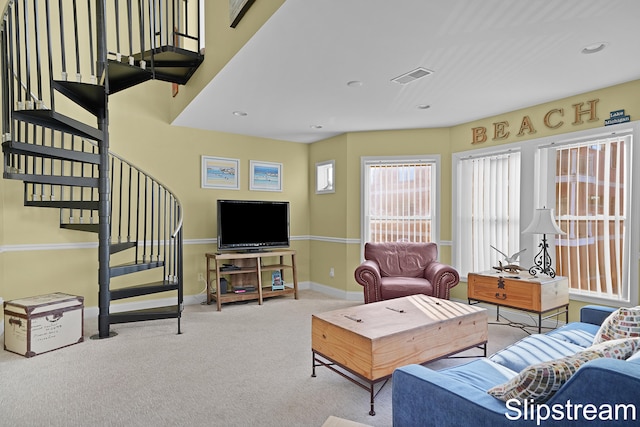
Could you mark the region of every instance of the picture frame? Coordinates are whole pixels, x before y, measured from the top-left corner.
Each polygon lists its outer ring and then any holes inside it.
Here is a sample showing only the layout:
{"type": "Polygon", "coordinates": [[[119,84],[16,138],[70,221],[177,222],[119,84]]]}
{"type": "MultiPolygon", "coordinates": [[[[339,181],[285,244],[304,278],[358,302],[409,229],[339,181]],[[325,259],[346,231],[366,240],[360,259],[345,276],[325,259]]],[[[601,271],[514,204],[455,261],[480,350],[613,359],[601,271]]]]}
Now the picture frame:
{"type": "Polygon", "coordinates": [[[319,162],[315,164],[316,177],[315,192],[317,194],[322,194],[335,193],[335,160],[329,160],[327,161],[319,162]]]}
{"type": "Polygon", "coordinates": [[[255,0],[229,0],[229,7],[230,27],[235,28],[249,8],[253,4],[255,0]]]}
{"type": "Polygon", "coordinates": [[[257,191],[267,191],[282,192],[282,163],[266,162],[250,160],[250,190],[257,191]]]}
{"type": "Polygon", "coordinates": [[[202,163],[201,170],[201,188],[239,190],[240,163],[239,159],[205,156],[201,156],[202,163]]]}

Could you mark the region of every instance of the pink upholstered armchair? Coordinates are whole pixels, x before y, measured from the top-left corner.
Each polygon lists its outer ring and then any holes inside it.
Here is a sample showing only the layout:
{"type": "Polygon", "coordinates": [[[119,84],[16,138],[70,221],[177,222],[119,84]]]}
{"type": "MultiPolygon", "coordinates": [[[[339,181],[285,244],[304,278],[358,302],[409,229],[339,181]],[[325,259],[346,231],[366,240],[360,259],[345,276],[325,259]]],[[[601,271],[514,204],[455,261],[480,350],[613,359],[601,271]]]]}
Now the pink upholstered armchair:
{"type": "Polygon", "coordinates": [[[364,287],[364,297],[365,303],[369,303],[417,294],[423,294],[443,299],[450,299],[450,289],[459,283],[459,274],[453,267],[437,262],[438,254],[437,245],[433,243],[386,242],[388,243],[366,243],[364,253],[365,261],[355,269],[355,280],[364,287]]]}

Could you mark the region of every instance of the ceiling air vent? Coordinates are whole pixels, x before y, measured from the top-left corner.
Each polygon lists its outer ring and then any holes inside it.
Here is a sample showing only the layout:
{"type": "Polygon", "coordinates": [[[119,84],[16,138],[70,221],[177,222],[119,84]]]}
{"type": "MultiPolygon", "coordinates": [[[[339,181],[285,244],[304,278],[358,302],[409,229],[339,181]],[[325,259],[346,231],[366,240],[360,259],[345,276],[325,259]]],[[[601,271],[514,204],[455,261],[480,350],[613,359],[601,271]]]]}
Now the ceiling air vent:
{"type": "Polygon", "coordinates": [[[408,72],[403,74],[391,80],[395,82],[403,85],[414,81],[421,78],[429,75],[434,72],[425,68],[420,67],[408,72]]]}

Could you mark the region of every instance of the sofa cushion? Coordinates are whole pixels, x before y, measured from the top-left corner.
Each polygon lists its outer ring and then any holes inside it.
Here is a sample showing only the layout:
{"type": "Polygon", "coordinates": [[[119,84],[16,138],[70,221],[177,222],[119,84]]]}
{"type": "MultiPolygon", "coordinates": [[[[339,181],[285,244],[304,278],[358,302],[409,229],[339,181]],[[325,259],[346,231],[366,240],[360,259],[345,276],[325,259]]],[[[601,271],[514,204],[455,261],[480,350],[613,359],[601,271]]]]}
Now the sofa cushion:
{"type": "Polygon", "coordinates": [[[640,306],[630,308],[620,308],[610,314],[601,325],[594,339],[593,344],[597,344],[608,340],[631,337],[640,337],[640,306]]]}
{"type": "Polygon", "coordinates": [[[572,343],[585,348],[592,345],[596,334],[599,328],[599,325],[579,322],[572,322],[547,333],[547,335],[560,340],[572,343]]]}
{"type": "Polygon", "coordinates": [[[500,351],[497,352],[490,356],[491,360],[516,372],[520,372],[526,367],[534,364],[552,360],[572,355],[580,351],[584,350],[584,347],[543,334],[535,334],[524,338],[500,351]]]}
{"type": "Polygon", "coordinates": [[[487,359],[479,359],[471,362],[442,370],[439,372],[451,379],[459,380],[466,385],[474,387],[484,392],[490,388],[503,383],[515,377],[518,373],[487,359]]]}
{"type": "Polygon", "coordinates": [[[385,300],[412,295],[418,294],[433,295],[434,293],[432,284],[427,279],[414,277],[382,277],[380,283],[380,293],[383,300],[385,300]]]}
{"type": "Polygon", "coordinates": [[[501,400],[507,401],[511,399],[516,399],[521,402],[530,402],[541,403],[547,401],[585,362],[599,358],[605,357],[625,360],[635,353],[640,346],[640,338],[611,340],[590,347],[573,355],[528,366],[512,379],[503,384],[498,385],[488,390],[489,394],[501,400]]]}

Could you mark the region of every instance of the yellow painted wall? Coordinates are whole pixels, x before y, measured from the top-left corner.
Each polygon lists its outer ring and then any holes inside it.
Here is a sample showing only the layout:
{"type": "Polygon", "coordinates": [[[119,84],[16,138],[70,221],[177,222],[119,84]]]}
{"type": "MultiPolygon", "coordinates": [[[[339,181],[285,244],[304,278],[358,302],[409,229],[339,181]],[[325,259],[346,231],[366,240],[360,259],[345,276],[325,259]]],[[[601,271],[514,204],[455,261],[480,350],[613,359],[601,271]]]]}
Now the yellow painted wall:
{"type": "MultiPolygon", "coordinates": [[[[441,240],[451,240],[451,197],[450,184],[451,154],[448,149],[449,145],[449,129],[440,128],[438,129],[418,129],[391,131],[379,131],[351,133],[348,137],[349,195],[348,204],[347,227],[350,237],[359,239],[361,235],[360,211],[361,207],[361,158],[375,156],[420,155],[440,155],[441,178],[440,203],[440,210],[438,214],[440,219],[441,240]]],[[[363,290],[353,279],[353,272],[361,260],[361,253],[359,245],[353,245],[358,247],[349,249],[349,256],[348,265],[349,273],[346,278],[349,290],[363,290]]],[[[450,246],[440,244],[439,249],[439,258],[444,262],[450,262],[451,258],[450,246]]]]}
{"type": "Polygon", "coordinates": [[[349,246],[346,239],[348,235],[346,228],[346,220],[348,189],[346,175],[348,170],[347,151],[347,135],[342,135],[318,142],[310,145],[309,156],[309,184],[308,188],[310,212],[309,220],[310,228],[310,277],[313,282],[342,291],[346,291],[345,280],[349,273],[346,252],[349,246]],[[335,192],[326,194],[315,194],[315,163],[334,159],[335,192]],[[330,274],[331,269],[335,270],[332,278],[330,274]]]}
{"type": "MultiPolygon", "coordinates": [[[[360,244],[360,179],[361,157],[430,154],[441,154],[440,221],[440,259],[444,262],[451,262],[452,214],[452,164],[451,157],[453,153],[489,146],[493,146],[601,127],[611,111],[623,109],[635,119],[640,116],[640,80],[604,89],[448,128],[387,131],[355,132],[312,144],[309,161],[311,174],[316,162],[336,158],[336,195],[311,195],[311,236],[337,237],[339,241],[323,242],[311,241],[312,254],[311,281],[347,292],[356,293],[362,291],[353,278],[353,271],[361,261],[360,244]],[[472,130],[476,127],[486,127],[488,137],[486,143],[472,144],[472,130]],[[576,121],[576,105],[582,103],[577,111],[587,111],[592,100],[598,100],[596,104],[597,120],[589,121],[590,114],[581,114],[576,121]],[[495,122],[507,122],[508,137],[500,140],[494,140],[495,122]],[[557,127],[552,130],[544,125],[545,115],[552,110],[563,110],[553,112],[548,119],[549,124],[557,127]],[[335,278],[330,278],[328,272],[331,266],[335,267],[335,278]],[[340,230],[345,234],[336,234],[340,230]]],[[[452,290],[452,298],[466,300],[466,283],[462,283],[452,290]]],[[[579,308],[585,304],[574,301],[571,306],[571,319],[577,319],[579,308]]],[[[313,193],[313,181],[308,190],[313,193]]]]}
{"type": "MultiPolygon", "coordinates": [[[[359,293],[363,289],[354,281],[353,272],[361,260],[360,240],[361,228],[360,218],[361,204],[361,158],[372,156],[420,155],[441,155],[441,201],[440,206],[441,240],[451,240],[451,154],[448,150],[449,129],[420,129],[393,131],[354,132],[312,144],[309,161],[311,174],[310,191],[312,250],[311,281],[347,292],[359,293]],[[313,175],[315,163],[332,159],[336,160],[336,193],[316,195],[314,187],[315,179],[313,175]],[[331,279],[329,272],[332,266],[336,275],[331,279]],[[318,238],[336,238],[327,242],[318,238]]],[[[445,262],[450,262],[451,256],[450,246],[440,245],[440,258],[445,262]]]]}
{"type": "MultiPolygon", "coordinates": [[[[205,10],[207,22],[205,63],[187,86],[181,87],[177,97],[172,99],[170,84],[160,82],[149,82],[110,97],[111,149],[169,186],[183,202],[185,213],[185,295],[198,295],[205,285],[197,280],[197,275],[204,272],[204,253],[216,250],[211,241],[215,236],[215,199],[220,198],[237,198],[287,200],[291,201],[291,220],[292,248],[298,251],[298,279],[326,286],[341,292],[356,294],[362,290],[353,280],[353,271],[360,261],[360,160],[362,156],[437,154],[441,155],[440,224],[440,260],[451,262],[451,155],[459,151],[599,127],[610,111],[623,108],[635,119],[640,117],[640,81],[633,82],[449,128],[359,132],[349,133],[312,144],[302,144],[170,126],[171,120],[220,69],[281,4],[281,0],[255,3],[236,29],[229,29],[226,14],[227,0],[207,0],[205,10]],[[200,155],[240,158],[241,190],[214,190],[200,188],[200,155]],[[284,191],[280,193],[249,191],[249,160],[283,162],[284,191]],[[314,163],[331,159],[336,161],[336,193],[315,195],[314,163]],[[598,98],[599,121],[573,125],[573,104],[598,98]],[[552,109],[564,109],[564,124],[556,129],[545,128],[543,116],[552,109]],[[473,127],[487,127],[488,140],[485,144],[471,145],[473,127]],[[509,138],[492,141],[495,122],[508,122],[509,138]],[[528,117],[537,132],[517,136],[524,116],[528,117]],[[333,279],[328,272],[333,266],[335,273],[333,279]]],[[[58,229],[58,211],[22,207],[22,183],[3,179],[0,183],[0,248],[10,249],[0,252],[0,296],[6,300],[55,291],[62,291],[84,295],[86,306],[97,306],[97,250],[92,246],[98,239],[91,234],[58,229]],[[23,245],[46,245],[87,244],[85,249],[16,251],[23,245]]],[[[466,299],[466,283],[454,288],[453,298],[466,299]]],[[[576,318],[578,304],[572,304],[572,318],[576,318]]]]}
{"type": "MultiPolygon", "coordinates": [[[[215,202],[217,198],[232,198],[286,200],[291,201],[291,233],[293,237],[308,235],[308,145],[298,144],[169,126],[170,121],[179,112],[246,42],[284,1],[255,2],[235,30],[228,26],[228,0],[207,0],[205,4],[206,34],[205,61],[187,86],[181,86],[177,97],[172,97],[170,83],[149,82],[110,97],[110,148],[164,183],[177,194],[184,206],[185,218],[185,295],[196,295],[204,290],[204,283],[197,281],[198,274],[205,274],[204,254],[216,250],[211,241],[216,235],[215,225],[216,215],[215,202]],[[240,160],[240,191],[201,189],[200,184],[200,155],[236,158],[240,160]],[[249,160],[283,162],[283,193],[249,191],[249,160]]],[[[0,185],[0,296],[6,300],[56,291],[62,291],[85,296],[85,306],[97,306],[97,236],[92,234],[59,229],[59,210],[27,208],[22,205],[23,183],[3,179],[0,185]],[[30,250],[32,244],[44,249],[30,250]],[[60,249],[69,246],[77,249],[60,249]]],[[[309,281],[308,240],[294,240],[291,247],[298,251],[298,278],[302,281],[309,281]]],[[[114,282],[136,279],[116,278],[114,282]]],[[[2,10],[8,1],[2,0],[2,10]]]]}
{"type": "MultiPolygon", "coordinates": [[[[301,144],[170,126],[165,119],[170,85],[160,82],[149,82],[114,96],[110,99],[111,123],[111,149],[172,187],[185,206],[185,239],[189,242],[185,249],[185,294],[194,295],[202,292],[204,284],[197,281],[197,274],[204,273],[204,253],[216,250],[211,243],[193,244],[200,239],[210,242],[215,236],[215,199],[220,198],[242,198],[287,200],[291,202],[291,236],[311,236],[311,240],[293,240],[292,247],[298,251],[299,280],[313,282],[345,292],[358,293],[361,289],[353,279],[353,271],[360,261],[360,160],[362,156],[441,154],[441,241],[451,240],[451,153],[479,147],[470,145],[470,128],[480,126],[490,128],[495,121],[520,122],[523,115],[531,116],[532,122],[552,108],[570,108],[573,103],[598,97],[600,121],[574,126],[568,121],[560,130],[564,133],[600,126],[609,111],[623,108],[633,117],[638,117],[640,81],[622,85],[516,112],[446,129],[423,129],[350,133],[313,144],[301,144]],[[241,191],[200,189],[200,155],[210,155],[241,159],[241,191]],[[248,191],[249,163],[251,159],[283,163],[284,192],[280,193],[248,191]],[[330,159],[336,160],[336,193],[315,195],[314,163],[330,159]],[[333,279],[328,275],[332,266],[335,273],[333,279]]],[[[85,295],[87,306],[97,306],[97,252],[94,248],[47,251],[6,251],[0,254],[2,268],[0,294],[6,300],[58,290],[85,295]]],[[[88,234],[57,229],[58,213],[54,210],[22,207],[22,183],[3,179],[1,184],[0,245],[55,244],[95,242],[95,238],[88,234]]],[[[440,258],[445,262],[451,262],[451,246],[440,245],[440,258]]],[[[466,299],[466,284],[462,283],[453,290],[453,298],[466,299]]],[[[572,319],[576,316],[580,304],[572,304],[572,319]]],[[[528,139],[545,135],[543,128],[528,139]]],[[[501,143],[517,141],[515,137],[501,143]]]]}
{"type": "Polygon", "coordinates": [[[284,0],[255,1],[235,28],[229,27],[229,0],[204,0],[206,29],[205,34],[205,58],[203,63],[190,80],[187,86],[181,87],[169,109],[168,121],[171,122],[210,81],[271,16],[284,2],[284,0]]]}
{"type": "Polygon", "coordinates": [[[309,184],[308,188],[311,214],[310,234],[327,237],[345,238],[347,234],[345,227],[346,224],[344,214],[347,207],[347,194],[349,188],[346,184],[346,173],[348,169],[347,156],[347,135],[342,135],[318,142],[310,145],[309,156],[309,184]],[[336,185],[334,193],[322,194],[315,194],[315,164],[328,160],[335,160],[334,172],[336,185]]]}
{"type": "Polygon", "coordinates": [[[452,152],[459,152],[479,148],[534,139],[595,128],[604,126],[604,120],[609,118],[609,112],[624,109],[626,114],[630,115],[632,120],[640,119],[640,80],[631,82],[567,98],[546,103],[532,107],[452,127],[451,132],[451,140],[452,152]],[[587,109],[590,100],[597,100],[596,109],[598,120],[589,122],[590,115],[582,115],[579,120],[583,122],[576,125],[576,104],[583,104],[578,108],[583,111],[587,109]],[[508,122],[509,137],[502,140],[494,140],[495,130],[495,122],[508,122]],[[485,143],[473,144],[472,128],[482,127],[486,128],[488,138],[485,143]],[[551,125],[557,125],[562,121],[562,125],[555,129],[548,128],[544,123],[544,116],[552,110],[564,110],[563,116],[555,112],[550,115],[549,121],[551,125]],[[531,133],[526,125],[522,136],[518,136],[524,117],[529,117],[535,131],[531,133]]]}
{"type": "MultiPolygon", "coordinates": [[[[198,281],[198,274],[205,274],[205,252],[215,252],[216,248],[212,241],[216,236],[216,199],[221,198],[240,199],[285,200],[290,201],[292,237],[309,235],[308,164],[308,145],[177,127],[167,124],[166,117],[169,99],[165,95],[171,91],[170,83],[148,82],[110,97],[110,143],[112,151],[127,159],[165,184],[176,194],[184,206],[185,222],[185,295],[196,295],[204,290],[204,283],[198,281]],[[240,190],[201,189],[201,155],[228,157],[240,160],[240,190]],[[249,160],[283,163],[283,192],[249,191],[249,160]]],[[[97,248],[64,250],[8,251],[2,253],[3,266],[1,275],[0,294],[5,300],[57,291],[67,292],[85,296],[85,306],[97,306],[97,248]]],[[[23,195],[22,182],[3,179],[1,186],[3,203],[0,218],[4,233],[0,234],[2,246],[25,245],[96,243],[98,238],[94,234],[60,229],[58,210],[27,207],[22,206],[23,195]]],[[[306,240],[294,240],[291,247],[298,251],[298,277],[300,281],[309,281],[308,244],[306,240]]],[[[116,277],[112,283],[122,285],[125,280],[135,280],[131,275],[125,279],[116,277]]]]}
{"type": "MultiPolygon", "coordinates": [[[[604,126],[604,120],[609,118],[609,112],[624,109],[626,114],[631,116],[631,120],[638,120],[640,116],[640,79],[632,82],[618,85],[512,112],[452,127],[450,141],[452,152],[465,151],[485,147],[494,146],[597,128],[604,126]],[[508,122],[509,137],[503,139],[494,139],[496,130],[495,123],[508,122]],[[487,139],[486,143],[472,144],[474,138],[472,128],[487,128],[487,139]],[[589,109],[593,100],[597,100],[595,109],[597,120],[589,121],[591,115],[587,114],[576,116],[576,111],[585,111],[589,109]],[[544,118],[550,111],[554,111],[548,121],[551,126],[558,126],[555,130],[546,126],[544,118]],[[524,131],[518,136],[522,127],[524,131]],[[562,116],[559,111],[564,111],[562,116]],[[565,123],[559,125],[561,121],[565,123]]],[[[452,298],[466,299],[466,283],[462,283],[452,290],[452,298]]],[[[574,320],[579,318],[579,309],[586,304],[578,301],[572,301],[570,308],[570,318],[574,320]]]]}

